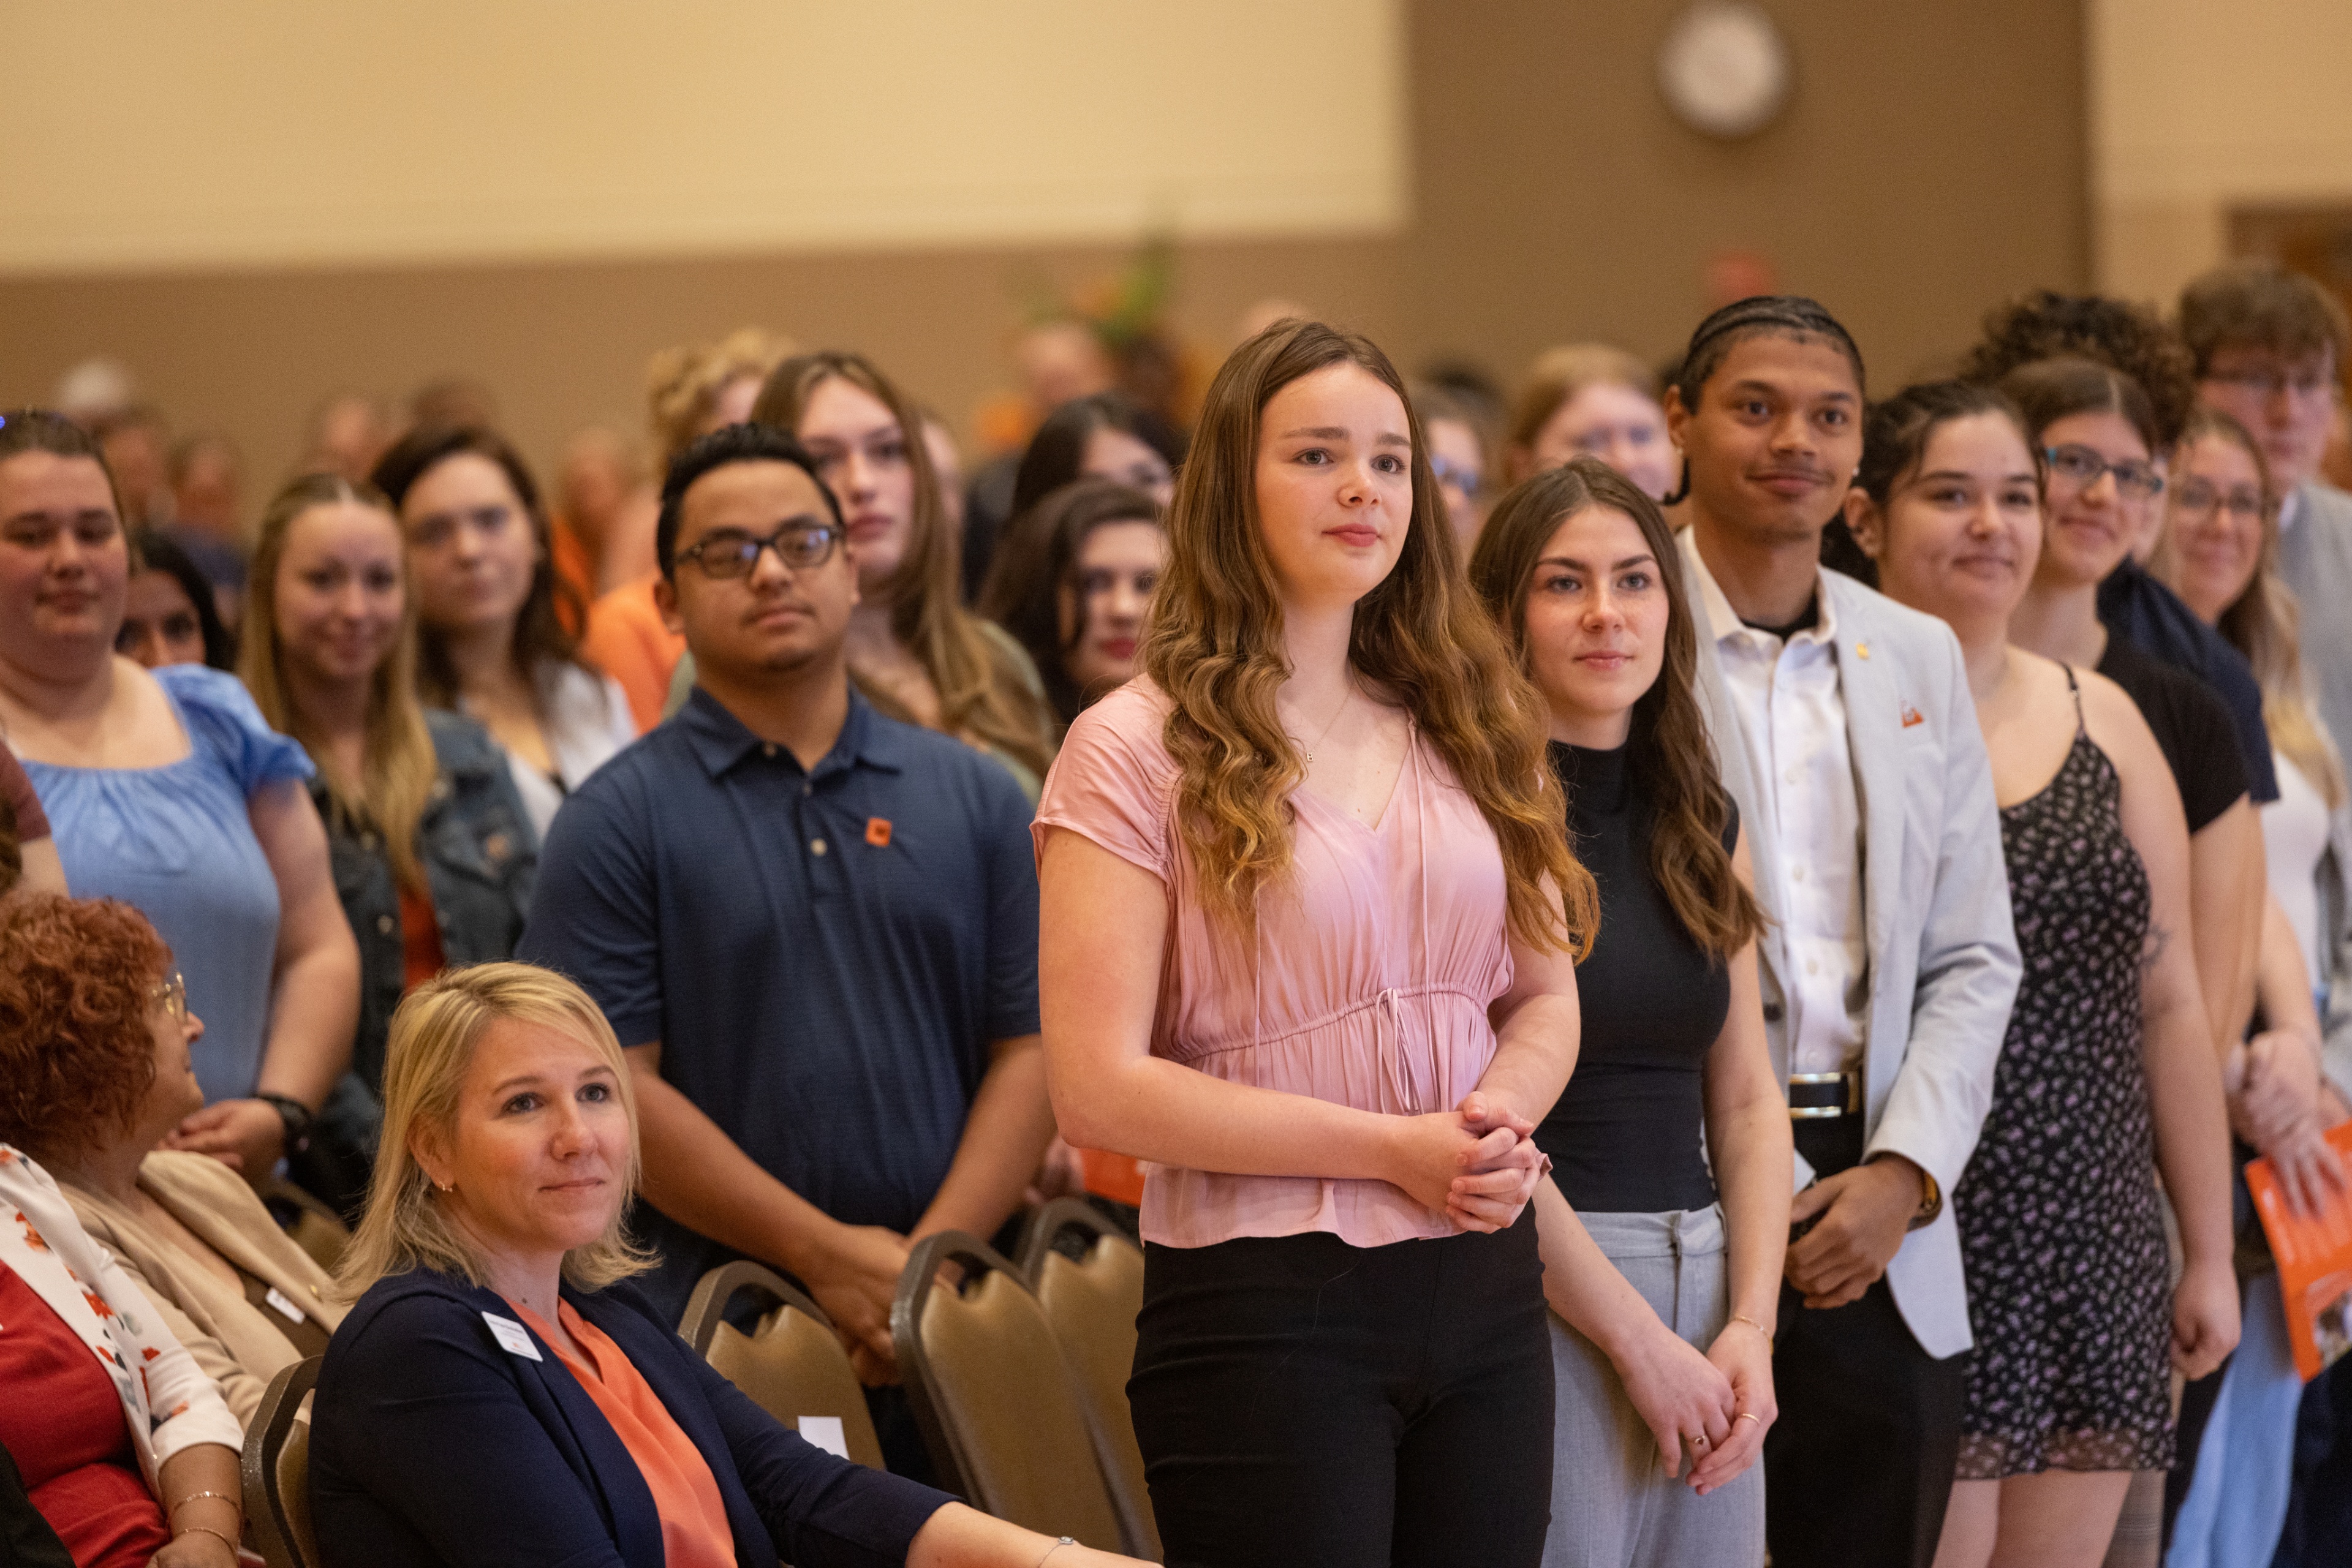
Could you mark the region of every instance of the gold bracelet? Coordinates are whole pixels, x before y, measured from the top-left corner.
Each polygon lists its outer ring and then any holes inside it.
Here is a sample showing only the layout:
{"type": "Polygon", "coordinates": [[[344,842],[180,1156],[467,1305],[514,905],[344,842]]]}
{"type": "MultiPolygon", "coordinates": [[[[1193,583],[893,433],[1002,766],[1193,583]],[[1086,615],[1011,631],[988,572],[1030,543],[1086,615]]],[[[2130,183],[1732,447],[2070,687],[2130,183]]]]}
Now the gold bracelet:
{"type": "Polygon", "coordinates": [[[1775,1346],[1775,1337],[1771,1331],[1753,1318],[1742,1313],[1734,1312],[1729,1315],[1729,1322],[1745,1323],[1753,1328],[1767,1340],[1768,1350],[1775,1346]]]}
{"type": "Polygon", "coordinates": [[[178,1508],[191,1502],[209,1498],[230,1502],[242,1515],[242,1502],[240,1498],[211,1490],[202,1490],[184,1497],[171,1504],[167,1512],[175,1512],[178,1508]]]}
{"type": "Polygon", "coordinates": [[[213,1534],[226,1544],[231,1552],[233,1562],[240,1557],[240,1550],[236,1542],[224,1533],[206,1526],[197,1525],[177,1531],[172,1538],[176,1541],[188,1533],[201,1532],[213,1534]]]}

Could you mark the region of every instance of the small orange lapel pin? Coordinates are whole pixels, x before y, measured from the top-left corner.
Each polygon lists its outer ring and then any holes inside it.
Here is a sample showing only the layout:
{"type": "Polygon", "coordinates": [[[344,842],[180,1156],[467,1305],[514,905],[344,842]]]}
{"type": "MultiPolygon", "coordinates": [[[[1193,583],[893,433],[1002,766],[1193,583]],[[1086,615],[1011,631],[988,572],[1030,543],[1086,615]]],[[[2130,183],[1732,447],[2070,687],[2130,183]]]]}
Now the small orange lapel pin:
{"type": "Polygon", "coordinates": [[[1924,722],[1924,716],[1915,707],[1906,702],[1901,708],[1901,724],[1904,728],[1909,728],[1924,722]]]}
{"type": "Polygon", "coordinates": [[[868,820],[866,829],[865,836],[866,843],[877,847],[887,846],[891,841],[893,824],[887,819],[876,817],[868,820]]]}

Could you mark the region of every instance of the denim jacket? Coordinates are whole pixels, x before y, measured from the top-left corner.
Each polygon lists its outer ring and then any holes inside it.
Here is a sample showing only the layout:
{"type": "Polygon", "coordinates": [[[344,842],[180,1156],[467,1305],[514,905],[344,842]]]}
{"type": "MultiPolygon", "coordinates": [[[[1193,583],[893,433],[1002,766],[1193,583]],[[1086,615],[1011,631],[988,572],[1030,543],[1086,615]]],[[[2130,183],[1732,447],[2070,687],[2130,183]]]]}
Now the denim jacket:
{"type": "MultiPolygon", "coordinates": [[[[446,962],[453,966],[509,958],[522,931],[537,869],[538,844],[499,747],[477,720],[430,708],[425,713],[439,770],[417,828],[416,849],[425,873],[446,962]]],[[[330,810],[322,779],[310,785],[327,826],[333,881],[361,956],[360,1009],[351,1071],[332,1092],[314,1130],[310,1159],[295,1161],[295,1178],[330,1202],[344,1207],[362,1194],[381,1122],[380,1096],[390,1019],[405,989],[405,957],[397,882],[381,834],[371,826],[355,826],[330,810]]]]}

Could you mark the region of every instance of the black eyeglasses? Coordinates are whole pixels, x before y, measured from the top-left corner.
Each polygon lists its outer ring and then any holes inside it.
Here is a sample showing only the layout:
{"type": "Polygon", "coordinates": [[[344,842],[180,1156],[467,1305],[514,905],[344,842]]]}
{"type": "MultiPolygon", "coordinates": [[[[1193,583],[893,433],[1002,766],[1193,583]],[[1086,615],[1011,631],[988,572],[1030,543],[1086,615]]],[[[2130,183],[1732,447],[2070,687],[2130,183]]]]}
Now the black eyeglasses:
{"type": "Polygon", "coordinates": [[[762,550],[773,549],[783,565],[796,570],[822,565],[832,555],[842,531],[832,525],[789,524],[766,538],[757,538],[730,530],[714,534],[677,553],[677,559],[694,561],[707,578],[724,580],[740,578],[751,573],[762,550]]]}
{"type": "Polygon", "coordinates": [[[2148,463],[2133,459],[2113,464],[2094,449],[2084,445],[2071,444],[2044,449],[2043,455],[2052,471],[2086,490],[2103,475],[2113,473],[2119,490],[2139,500],[2151,499],[2163,492],[2166,481],[2148,463]]]}

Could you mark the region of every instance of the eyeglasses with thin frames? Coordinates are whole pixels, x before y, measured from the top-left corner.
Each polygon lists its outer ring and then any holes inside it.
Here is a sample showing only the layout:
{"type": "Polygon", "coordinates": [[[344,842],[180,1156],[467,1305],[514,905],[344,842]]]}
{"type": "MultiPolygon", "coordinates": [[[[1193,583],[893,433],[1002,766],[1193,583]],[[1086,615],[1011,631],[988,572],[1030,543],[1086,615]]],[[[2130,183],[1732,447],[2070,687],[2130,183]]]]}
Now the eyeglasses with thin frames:
{"type": "Polygon", "coordinates": [[[829,559],[840,538],[840,529],[831,525],[788,524],[769,537],[758,538],[729,530],[710,535],[691,547],[676,552],[677,559],[693,561],[707,578],[722,580],[744,578],[753,570],[761,552],[772,549],[785,568],[797,570],[816,567],[829,559]]]}
{"type": "Polygon", "coordinates": [[[2080,489],[2088,489],[2104,475],[2113,473],[2119,491],[2139,500],[2149,500],[2164,492],[2165,481],[2150,464],[2134,459],[2113,464],[2094,449],[2084,445],[2071,444],[2044,449],[2043,455],[2053,473],[2065,478],[2080,489]]]}
{"type": "Polygon", "coordinates": [[[2333,394],[2336,385],[2333,379],[2321,369],[2312,368],[2290,372],[2275,368],[2210,373],[2205,379],[2267,398],[2289,392],[2298,400],[2312,400],[2333,394]]]}
{"type": "Polygon", "coordinates": [[[2170,506],[2174,515],[2186,522],[2200,526],[2211,518],[2218,509],[2226,509],[2234,520],[2242,524],[2259,524],[2266,510],[2264,499],[2257,490],[2242,487],[2224,492],[2203,479],[2189,478],[2173,486],[2170,506]]]}
{"type": "Polygon", "coordinates": [[[188,1022],[190,1015],[185,982],[183,974],[175,968],[162,981],[150,988],[147,998],[150,1007],[160,1006],[174,1021],[184,1026],[188,1022]]]}

